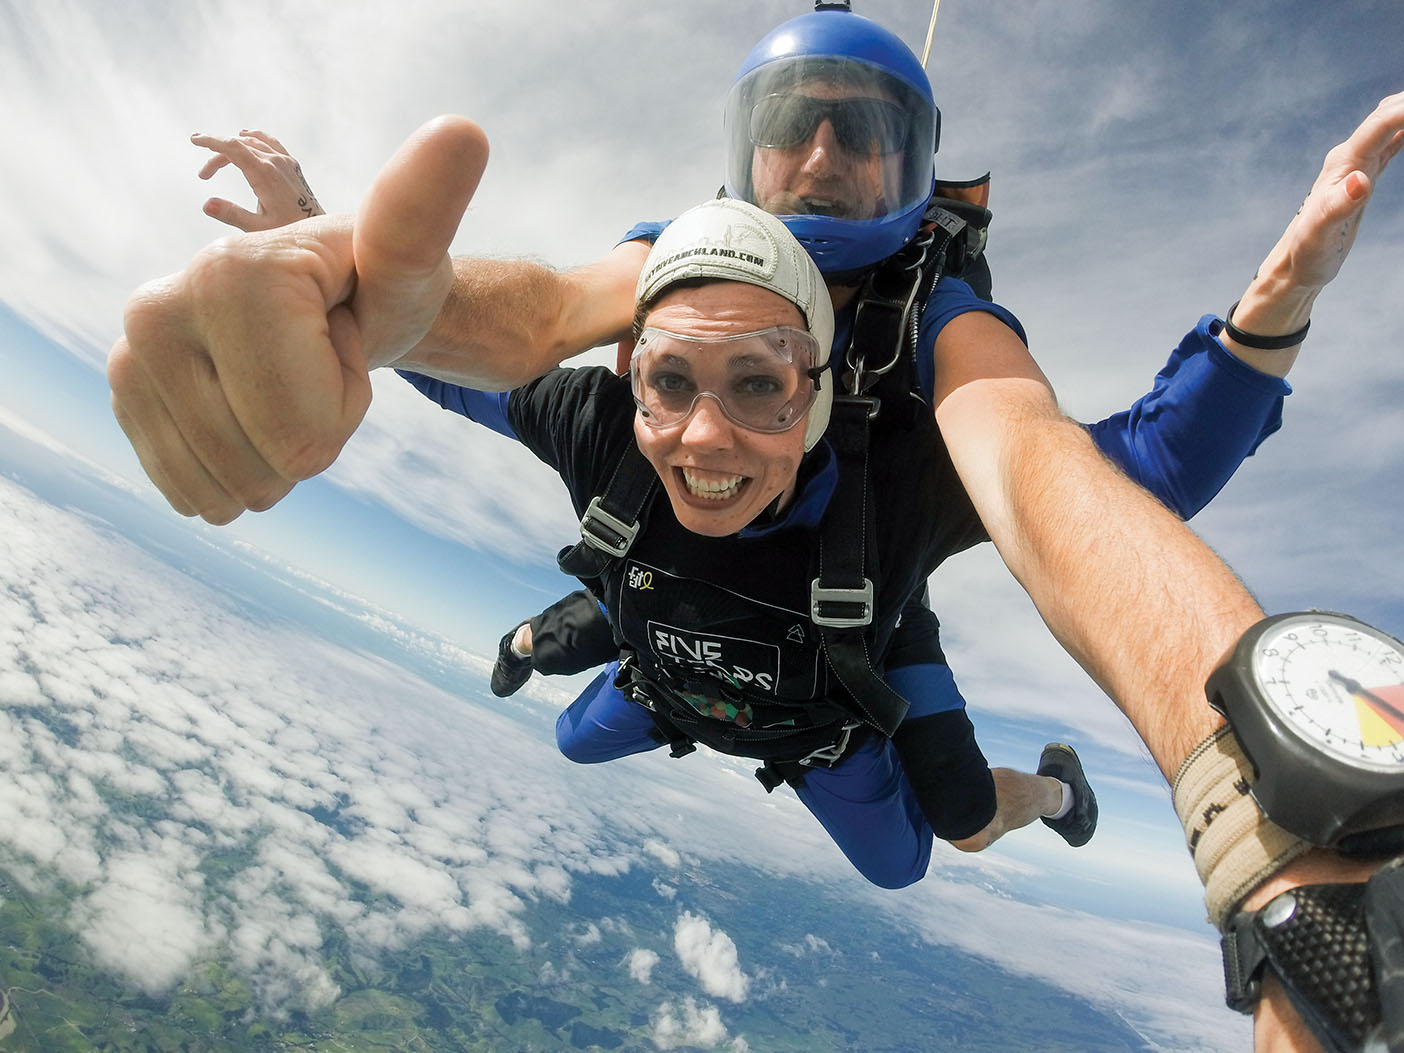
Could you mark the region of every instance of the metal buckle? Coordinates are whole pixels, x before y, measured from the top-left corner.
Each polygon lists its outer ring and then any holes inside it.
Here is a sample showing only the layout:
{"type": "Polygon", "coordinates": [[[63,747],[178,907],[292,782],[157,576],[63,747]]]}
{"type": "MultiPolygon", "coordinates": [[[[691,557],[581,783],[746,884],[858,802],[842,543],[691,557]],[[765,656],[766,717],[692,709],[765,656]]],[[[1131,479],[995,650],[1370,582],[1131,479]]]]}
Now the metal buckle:
{"type": "Polygon", "coordinates": [[[819,578],[812,580],[810,615],[811,621],[818,626],[825,628],[858,628],[870,625],[872,618],[874,589],[871,580],[865,577],[861,588],[821,588],[819,578]],[[832,603],[855,605],[861,607],[861,615],[848,617],[838,616],[828,616],[821,614],[821,605],[832,603]]]}
{"type": "MultiPolygon", "coordinates": [[[[882,409],[881,399],[875,396],[865,395],[839,394],[835,397],[834,404],[839,405],[845,403],[863,403],[866,407],[865,413],[869,421],[876,419],[882,409]]],[[[854,374],[855,384],[861,380],[861,372],[854,374]]],[[[861,370],[861,362],[859,368],[861,370]]]]}
{"type": "Polygon", "coordinates": [[[621,557],[629,551],[639,530],[639,523],[626,524],[602,508],[600,495],[592,499],[580,523],[582,539],[586,544],[611,556],[621,557]]]}
{"type": "Polygon", "coordinates": [[[829,769],[842,758],[848,746],[852,731],[860,726],[857,722],[844,724],[839,740],[828,746],[816,749],[797,762],[803,766],[821,766],[829,769]]]}
{"type": "MultiPolygon", "coordinates": [[[[925,261],[933,239],[932,233],[928,230],[921,233],[906,249],[914,258],[903,266],[910,276],[905,285],[896,295],[888,295],[877,290],[873,281],[869,281],[864,294],[860,294],[853,321],[852,332],[859,332],[859,320],[867,308],[881,308],[900,311],[897,327],[898,336],[891,359],[884,365],[869,369],[863,356],[859,353],[855,361],[855,349],[850,346],[845,363],[859,382],[866,374],[878,379],[891,371],[901,358],[906,339],[906,330],[921,282],[921,268],[925,261]]],[[[852,389],[854,394],[863,394],[864,388],[855,382],[852,389]]]]}

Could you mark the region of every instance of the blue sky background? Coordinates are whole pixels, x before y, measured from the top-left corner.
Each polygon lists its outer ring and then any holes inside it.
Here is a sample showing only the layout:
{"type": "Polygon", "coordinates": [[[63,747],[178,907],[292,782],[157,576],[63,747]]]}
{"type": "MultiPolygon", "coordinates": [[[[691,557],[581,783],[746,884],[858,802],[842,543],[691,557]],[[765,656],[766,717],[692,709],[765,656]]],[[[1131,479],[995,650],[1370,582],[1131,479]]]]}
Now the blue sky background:
{"type": "MultiPolygon", "coordinates": [[[[123,299],[139,282],[173,270],[224,230],[199,212],[211,192],[252,204],[233,173],[202,184],[188,134],[265,127],[292,149],[327,208],[350,208],[393,147],[422,121],[445,111],[474,116],[492,139],[493,159],[453,249],[460,254],[531,256],[563,267],[596,259],[637,219],[667,217],[713,193],[721,178],[721,106],[735,68],[759,35],[808,4],[725,0],[651,3],[456,2],[279,4],[268,0],[123,5],[0,0],[0,114],[8,144],[0,184],[0,440],[36,439],[76,467],[118,485],[189,543],[246,554],[340,590],[482,656],[506,627],[567,589],[550,558],[575,529],[562,488],[516,447],[433,409],[394,376],[379,377],[369,418],[333,468],[270,512],[216,531],[165,512],[111,419],[100,365],[120,330],[123,299]]],[[[1034,352],[1072,415],[1092,421],[1130,404],[1199,314],[1228,309],[1309,188],[1324,155],[1386,94],[1404,87],[1404,10],[1397,2],[1153,4],[1087,0],[985,4],[945,0],[929,67],[945,124],[937,169],[951,179],[994,172],[990,250],[997,297],[1025,322],[1034,352]]],[[[1319,303],[1286,409],[1286,425],[1192,524],[1274,612],[1314,605],[1348,611],[1404,636],[1404,584],[1398,525],[1404,515],[1404,356],[1404,168],[1386,172],[1351,259],[1319,303]]],[[[1065,738],[1085,753],[1103,801],[1103,827],[1089,848],[1073,854],[1043,830],[1014,836],[960,872],[1021,874],[1020,896],[1115,921],[1150,918],[1209,939],[1199,920],[1198,889],[1162,784],[1125,721],[1052,640],[989,546],[954,560],[931,580],[949,654],[992,762],[1028,767],[1047,738],[1065,738]]],[[[858,0],[857,10],[895,29],[919,52],[930,11],[922,4],[858,0]]],[[[530,695],[548,712],[572,684],[530,695]]]]}

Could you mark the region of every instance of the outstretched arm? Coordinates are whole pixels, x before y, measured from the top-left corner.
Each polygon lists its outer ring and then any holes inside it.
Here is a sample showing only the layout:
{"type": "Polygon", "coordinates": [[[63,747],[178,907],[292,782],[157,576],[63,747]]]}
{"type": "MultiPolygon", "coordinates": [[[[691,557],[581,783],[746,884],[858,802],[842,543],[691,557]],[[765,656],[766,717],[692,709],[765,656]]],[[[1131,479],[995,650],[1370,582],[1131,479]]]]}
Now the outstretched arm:
{"type": "MultiPolygon", "coordinates": [[[[1172,515],[1099,456],[1086,431],[1060,414],[1046,382],[1020,342],[991,316],[973,312],[953,320],[934,346],[936,415],[954,463],[992,539],[1058,639],[1117,703],[1135,727],[1168,781],[1195,747],[1223,724],[1206,702],[1203,682],[1224,653],[1263,613],[1229,569],[1172,515]]],[[[1317,294],[1336,274],[1355,237],[1372,182],[1404,144],[1404,94],[1385,99],[1346,142],[1332,151],[1307,201],[1261,269],[1234,318],[1239,328],[1261,337],[1294,332],[1305,324],[1317,294]]],[[[1242,907],[1255,910],[1281,891],[1302,884],[1366,880],[1379,863],[1345,858],[1321,848],[1296,854],[1303,846],[1266,850],[1275,838],[1263,820],[1240,839],[1262,845],[1272,863],[1253,866],[1258,874],[1279,868],[1245,895],[1242,907]]],[[[1267,975],[1255,1015],[1255,1046],[1277,1050],[1320,1049],[1273,976],[1267,975]]]]}
{"type": "MultiPolygon", "coordinates": [[[[1271,351],[1239,344],[1214,316],[1207,316],[1179,344],[1149,393],[1127,410],[1090,426],[1094,440],[1119,466],[1185,519],[1195,514],[1215,496],[1247,456],[1280,426],[1282,398],[1290,390],[1283,380],[1301,349],[1301,344],[1271,351]]],[[[1404,143],[1404,93],[1383,100],[1346,141],[1331,150],[1305,202],[1258,270],[1234,313],[1235,327],[1257,336],[1274,337],[1297,332],[1306,324],[1317,295],[1336,276],[1358,233],[1367,201],[1385,168],[1404,143]]]]}
{"type": "MultiPolygon", "coordinates": [[[[1205,700],[1204,682],[1219,658],[1263,612],[1230,570],[1170,512],[1119,472],[1098,452],[1084,428],[1059,413],[1051,391],[1021,343],[993,316],[973,312],[951,321],[936,342],[937,419],[956,468],[1003,559],[1027,591],[1056,637],[1127,715],[1169,782],[1191,750],[1223,723],[1205,700]]],[[[1259,905],[1275,890],[1309,881],[1362,881],[1369,868],[1317,851],[1291,863],[1249,897],[1247,905],[1259,905]]],[[[1288,1034],[1303,1044],[1279,1048],[1312,1049],[1314,1044],[1273,984],[1257,1012],[1260,1036],[1288,1034]]]]}
{"type": "MultiPolygon", "coordinates": [[[[650,247],[642,241],[621,244],[597,263],[562,272],[532,261],[461,258],[453,260],[454,280],[439,316],[423,340],[396,362],[399,367],[468,386],[497,389],[523,382],[587,349],[616,341],[626,334],[632,320],[635,284],[650,247]],[[521,367],[506,381],[498,367],[506,359],[521,367]],[[490,371],[484,373],[483,362],[494,363],[490,371]]],[[[267,230],[322,213],[297,160],[269,133],[244,129],[238,137],[192,136],[192,143],[215,152],[199,173],[203,180],[230,163],[244,174],[258,201],[256,214],[220,198],[209,199],[204,210],[213,217],[245,231],[267,230]]]]}
{"type": "MultiPolygon", "coordinates": [[[[1381,173],[1404,145],[1404,91],[1385,98],[1347,140],[1332,149],[1301,208],[1258,270],[1235,311],[1233,321],[1239,329],[1259,336],[1280,336],[1296,332],[1308,322],[1316,297],[1337,275],[1357,236],[1366,206],[1381,173]]],[[[1239,358],[1265,373],[1284,377],[1296,358],[1297,350],[1263,351],[1244,346],[1226,335],[1224,343],[1239,358]]]]}
{"type": "Polygon", "coordinates": [[[107,361],[113,408],[145,470],[177,511],[224,524],[245,510],[270,508],[298,482],[327,468],[358,425],[370,401],[369,367],[395,362],[430,329],[454,277],[447,250],[487,161],[487,142],[479,127],[461,117],[436,119],[412,135],[380,172],[355,217],[315,217],[289,228],[246,234],[207,246],[181,273],[143,285],[126,305],[126,335],[116,343],[107,361]]]}

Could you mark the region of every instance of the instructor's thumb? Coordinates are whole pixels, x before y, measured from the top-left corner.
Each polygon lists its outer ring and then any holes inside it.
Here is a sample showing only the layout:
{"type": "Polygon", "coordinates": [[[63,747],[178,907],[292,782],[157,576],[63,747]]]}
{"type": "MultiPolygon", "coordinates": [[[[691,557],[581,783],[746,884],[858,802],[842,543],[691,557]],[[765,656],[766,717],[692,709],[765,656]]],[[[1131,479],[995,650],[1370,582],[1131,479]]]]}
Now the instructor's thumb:
{"type": "Polygon", "coordinates": [[[458,116],[441,116],[420,127],[401,146],[381,170],[358,208],[352,243],[358,284],[351,305],[357,322],[369,367],[395,360],[426,335],[453,280],[447,252],[488,160],[488,143],[477,124],[458,116]]]}

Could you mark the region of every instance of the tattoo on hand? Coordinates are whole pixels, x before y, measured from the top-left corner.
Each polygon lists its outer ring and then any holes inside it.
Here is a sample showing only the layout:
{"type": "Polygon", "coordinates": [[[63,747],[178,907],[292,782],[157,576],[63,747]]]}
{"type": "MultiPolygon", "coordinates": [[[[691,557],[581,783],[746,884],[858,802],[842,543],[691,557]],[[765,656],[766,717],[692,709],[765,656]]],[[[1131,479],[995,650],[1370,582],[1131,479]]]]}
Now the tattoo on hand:
{"type": "Polygon", "coordinates": [[[298,206],[303,212],[305,216],[309,217],[318,214],[315,210],[319,207],[312,191],[302,172],[300,164],[295,162],[294,171],[306,194],[298,198],[298,206]]]}

